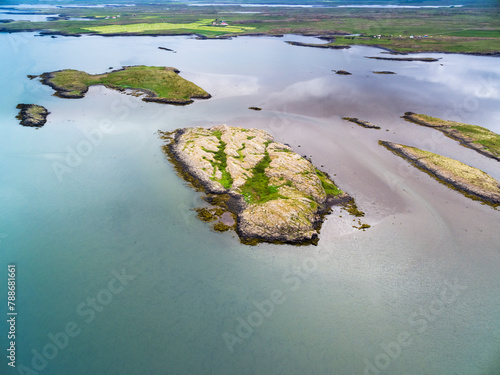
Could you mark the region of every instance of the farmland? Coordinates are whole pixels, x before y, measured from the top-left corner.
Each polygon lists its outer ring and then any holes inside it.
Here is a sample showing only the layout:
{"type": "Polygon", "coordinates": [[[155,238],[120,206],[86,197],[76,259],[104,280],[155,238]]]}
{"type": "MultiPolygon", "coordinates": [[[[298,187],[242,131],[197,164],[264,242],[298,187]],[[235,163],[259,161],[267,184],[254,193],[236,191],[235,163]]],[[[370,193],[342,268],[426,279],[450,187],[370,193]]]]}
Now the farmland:
{"type": "Polygon", "coordinates": [[[209,19],[205,19],[197,22],[187,23],[142,23],[119,25],[112,25],[92,27],[87,27],[83,29],[102,34],[112,34],[135,33],[146,33],[160,31],[175,31],[184,30],[187,32],[196,33],[200,33],[204,32],[225,34],[230,33],[239,33],[251,31],[256,27],[228,26],[212,25],[213,20],[209,19]]]}

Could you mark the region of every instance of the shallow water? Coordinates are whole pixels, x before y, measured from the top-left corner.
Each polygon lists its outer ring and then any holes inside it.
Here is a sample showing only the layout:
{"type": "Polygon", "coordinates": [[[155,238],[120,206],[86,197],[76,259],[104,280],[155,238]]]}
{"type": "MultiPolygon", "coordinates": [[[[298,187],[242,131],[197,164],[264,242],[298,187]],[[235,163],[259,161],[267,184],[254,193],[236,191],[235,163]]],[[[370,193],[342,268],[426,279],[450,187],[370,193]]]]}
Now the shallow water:
{"type": "Polygon", "coordinates": [[[47,21],[48,16],[49,17],[56,17],[59,15],[55,14],[48,15],[44,14],[31,14],[15,13],[11,13],[5,12],[7,13],[0,12],[0,19],[2,19],[20,21],[42,22],[47,21]]]}
{"type": "MultiPolygon", "coordinates": [[[[388,374],[498,374],[500,370],[500,289],[499,213],[444,187],[376,144],[381,139],[410,144],[462,160],[500,179],[499,163],[462,147],[434,130],[410,124],[399,118],[407,110],[485,126],[499,133],[500,69],[497,58],[438,54],[438,63],[377,61],[363,57],[379,55],[380,50],[362,47],[338,51],[291,46],[283,40],[318,41],[298,36],[201,40],[185,37],[113,37],[49,38],[26,34],[0,34],[0,50],[8,51],[0,61],[0,79],[5,89],[0,92],[0,206],[1,269],[15,262],[18,276],[17,366],[38,366],[41,374],[321,374],[357,374],[381,372],[388,374]],[[156,131],[219,124],[264,128],[330,173],[340,187],[354,196],[372,228],[364,232],[352,229],[352,219],[337,209],[324,223],[318,247],[261,245],[254,247],[240,245],[234,235],[214,233],[189,210],[200,204],[199,194],[186,187],[163,157],[156,131]],[[212,99],[181,107],[151,103],[101,87],[92,87],[84,99],[68,100],[51,96],[53,90],[25,76],[69,67],[95,73],[137,64],[173,66],[213,95],[212,99]],[[15,117],[17,103],[38,103],[51,111],[47,124],[39,130],[21,127],[15,117]],[[80,331],[53,354],[49,334],[59,333],[72,321],[80,331]],[[364,129],[341,119],[342,115],[360,118],[382,126],[381,130],[364,129]],[[113,294],[115,271],[131,275],[119,293],[113,294]],[[398,74],[385,76],[371,73],[376,70],[391,70],[398,74]],[[353,76],[336,76],[332,70],[349,70],[353,76]],[[51,359],[37,363],[36,350],[51,359]],[[89,308],[89,298],[97,298],[98,306],[89,308]],[[247,110],[250,105],[264,108],[259,112],[247,110]],[[157,49],[161,46],[173,49],[176,53],[157,49]]],[[[0,293],[6,296],[6,286],[0,285],[0,293]]],[[[0,328],[8,332],[4,320],[0,328]]]]}

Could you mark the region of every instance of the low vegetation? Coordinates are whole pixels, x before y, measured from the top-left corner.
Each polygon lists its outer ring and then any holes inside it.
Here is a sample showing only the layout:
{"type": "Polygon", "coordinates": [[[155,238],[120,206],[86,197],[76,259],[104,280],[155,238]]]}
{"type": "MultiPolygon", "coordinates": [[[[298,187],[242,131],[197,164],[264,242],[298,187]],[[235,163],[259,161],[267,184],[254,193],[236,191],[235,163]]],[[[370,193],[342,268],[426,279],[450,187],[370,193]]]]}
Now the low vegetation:
{"type": "Polygon", "coordinates": [[[210,161],[213,167],[214,172],[211,178],[212,180],[217,181],[226,189],[230,189],[233,184],[233,180],[230,174],[227,169],[227,156],[225,151],[226,143],[220,139],[222,134],[220,131],[214,131],[212,135],[216,136],[219,141],[218,150],[216,151],[211,151],[204,148],[204,151],[213,153],[213,160],[210,161]],[[222,176],[221,178],[217,179],[215,175],[216,175],[216,171],[220,171],[222,176]]]}
{"type": "Polygon", "coordinates": [[[140,34],[145,34],[153,32],[178,31],[182,31],[192,33],[198,33],[207,32],[217,34],[223,34],[240,33],[253,31],[256,27],[228,26],[212,25],[213,19],[204,19],[199,21],[191,23],[143,23],[123,24],[102,26],[88,27],[82,28],[85,30],[100,34],[125,34],[129,33],[140,34]]]}
{"type": "Polygon", "coordinates": [[[411,112],[407,112],[404,117],[406,120],[425,126],[433,127],[443,132],[448,136],[459,141],[463,144],[500,161],[500,136],[490,130],[480,126],[467,124],[453,121],[442,120],[442,119],[422,114],[416,114],[411,112]]]}
{"type": "Polygon", "coordinates": [[[481,201],[496,207],[500,204],[500,182],[481,170],[470,166],[459,161],[410,146],[397,144],[391,142],[381,141],[379,143],[395,153],[409,161],[418,168],[435,178],[440,182],[460,192],[470,198],[481,201]]]}
{"type": "Polygon", "coordinates": [[[343,193],[331,180],[327,174],[317,169],[315,169],[316,174],[320,180],[321,184],[327,195],[336,196],[337,196],[343,193]]]}
{"type": "Polygon", "coordinates": [[[239,188],[246,202],[250,204],[254,203],[261,204],[278,198],[287,199],[278,192],[278,187],[274,186],[269,183],[269,178],[266,174],[266,169],[270,166],[271,159],[267,150],[266,150],[262,159],[253,169],[251,172],[251,177],[247,179],[244,185],[239,188]]]}

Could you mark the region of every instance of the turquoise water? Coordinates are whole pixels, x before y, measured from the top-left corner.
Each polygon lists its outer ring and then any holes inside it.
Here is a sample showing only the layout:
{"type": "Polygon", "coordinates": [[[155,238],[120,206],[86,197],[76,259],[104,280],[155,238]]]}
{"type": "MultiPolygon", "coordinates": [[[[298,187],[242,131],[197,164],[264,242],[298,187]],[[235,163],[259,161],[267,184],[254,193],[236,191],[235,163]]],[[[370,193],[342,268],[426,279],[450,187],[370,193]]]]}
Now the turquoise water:
{"type": "MultiPolygon", "coordinates": [[[[281,38],[239,38],[231,40],[202,41],[186,37],[49,38],[26,34],[0,34],[0,79],[3,89],[0,93],[0,228],[1,302],[6,294],[7,263],[17,265],[17,370],[8,367],[4,356],[0,362],[3,374],[22,373],[20,365],[42,374],[373,374],[498,374],[500,370],[499,212],[467,199],[414,170],[377,145],[378,138],[422,145],[453,157],[462,158],[500,179],[498,164],[435,134],[432,130],[409,125],[398,117],[408,110],[480,124],[498,132],[500,67],[496,58],[444,55],[438,64],[373,61],[363,57],[379,54],[379,50],[361,47],[343,51],[327,51],[286,45],[281,38]],[[364,233],[351,228],[351,219],[335,210],[324,226],[319,247],[261,245],[253,247],[240,245],[235,235],[214,233],[189,210],[201,204],[200,195],[184,185],[163,157],[156,131],[223,123],[264,128],[320,164],[356,199],[372,227],[364,233]],[[25,75],[70,68],[96,73],[136,64],[173,66],[213,95],[212,99],[183,107],[155,104],[100,87],[92,87],[84,99],[68,100],[51,96],[52,90],[25,75]],[[39,130],[21,127],[15,117],[17,103],[38,103],[51,111],[47,124],[39,130]],[[366,130],[341,120],[341,116],[357,116],[383,126],[381,131],[366,130]],[[372,70],[394,70],[395,76],[373,75],[372,70]],[[331,70],[348,69],[353,76],[336,76],[331,70]],[[247,110],[253,105],[263,107],[261,113],[247,110]],[[157,49],[163,45],[177,54],[157,49]]],[[[287,35],[284,40],[310,41],[314,39],[287,35]]],[[[2,333],[2,347],[8,348],[6,336],[2,333]]],[[[8,332],[3,318],[0,330],[8,332]]]]}

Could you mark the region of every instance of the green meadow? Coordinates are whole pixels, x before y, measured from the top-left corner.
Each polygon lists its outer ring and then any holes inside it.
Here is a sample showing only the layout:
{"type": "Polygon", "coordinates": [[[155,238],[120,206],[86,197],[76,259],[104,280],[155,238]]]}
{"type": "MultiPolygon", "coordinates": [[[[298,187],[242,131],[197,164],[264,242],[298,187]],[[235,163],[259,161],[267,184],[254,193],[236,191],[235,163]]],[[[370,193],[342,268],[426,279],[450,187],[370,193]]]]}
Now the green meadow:
{"type": "Polygon", "coordinates": [[[227,34],[230,33],[241,33],[255,30],[255,27],[230,26],[212,25],[213,19],[204,19],[197,22],[187,23],[142,23],[118,25],[113,25],[90,27],[86,27],[82,29],[96,33],[103,34],[143,33],[146,33],[162,31],[180,31],[197,33],[204,32],[227,34]]]}

